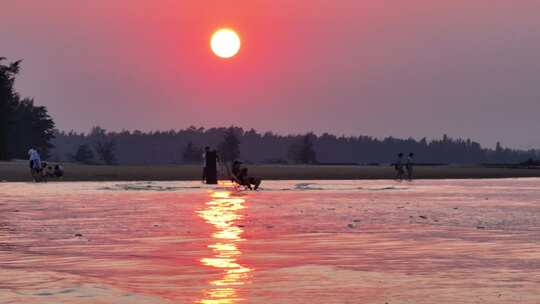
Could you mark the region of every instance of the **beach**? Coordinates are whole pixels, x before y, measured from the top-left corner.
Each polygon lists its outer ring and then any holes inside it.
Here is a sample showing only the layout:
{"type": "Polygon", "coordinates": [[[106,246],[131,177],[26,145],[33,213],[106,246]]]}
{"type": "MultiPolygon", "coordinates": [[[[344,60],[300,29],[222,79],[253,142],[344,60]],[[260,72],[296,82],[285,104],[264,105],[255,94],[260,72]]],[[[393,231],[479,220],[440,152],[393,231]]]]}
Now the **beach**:
{"type": "Polygon", "coordinates": [[[217,1],[193,0],[171,1],[20,1],[2,1],[0,71],[0,304],[482,304],[540,304],[540,87],[540,1],[217,1]]]}
{"type": "MultiPolygon", "coordinates": [[[[60,181],[159,181],[182,180],[201,180],[202,174],[202,168],[198,165],[120,165],[116,166],[94,165],[85,165],[70,163],[64,163],[66,175],[60,181]]],[[[253,165],[247,164],[250,174],[260,177],[264,180],[356,180],[383,179],[388,180],[395,179],[396,174],[394,169],[391,165],[371,166],[329,165],[253,165]]],[[[540,169],[514,168],[492,168],[472,165],[468,166],[416,166],[414,175],[415,179],[461,179],[494,178],[540,177],[540,169]]],[[[0,162],[0,181],[31,181],[27,161],[15,161],[13,162],[0,162]]],[[[218,173],[222,179],[228,179],[227,169],[220,167],[218,173]]],[[[56,178],[49,181],[58,181],[56,178]]]]}
{"type": "Polygon", "coordinates": [[[428,180],[403,183],[392,181],[269,181],[259,192],[239,191],[227,184],[209,186],[196,182],[110,182],[0,183],[0,301],[7,303],[297,303],[306,302],[314,303],[540,303],[540,178],[524,179],[428,180]]]}

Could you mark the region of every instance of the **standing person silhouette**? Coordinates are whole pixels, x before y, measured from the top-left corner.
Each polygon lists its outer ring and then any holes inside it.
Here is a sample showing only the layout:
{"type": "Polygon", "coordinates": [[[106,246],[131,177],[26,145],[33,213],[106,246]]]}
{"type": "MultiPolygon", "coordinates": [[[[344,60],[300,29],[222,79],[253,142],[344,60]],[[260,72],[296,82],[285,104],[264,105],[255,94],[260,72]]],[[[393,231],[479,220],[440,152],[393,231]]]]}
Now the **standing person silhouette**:
{"type": "Polygon", "coordinates": [[[413,157],[414,159],[414,153],[410,152],[408,156],[406,162],[406,167],[408,181],[413,179],[413,168],[414,162],[413,157]]]}
{"type": "Polygon", "coordinates": [[[206,151],[204,155],[204,175],[206,183],[207,184],[216,184],[218,183],[217,176],[217,165],[219,159],[216,150],[211,150],[211,149],[207,147],[208,149],[207,151],[205,147],[206,151]]]}
{"type": "Polygon", "coordinates": [[[402,180],[403,180],[405,172],[404,173],[403,164],[403,158],[404,154],[403,153],[399,153],[395,165],[394,163],[394,167],[396,171],[396,178],[401,181],[402,180]]]}
{"type": "Polygon", "coordinates": [[[206,146],[202,155],[202,164],[203,168],[202,177],[202,181],[204,184],[206,180],[207,170],[207,163],[206,159],[207,157],[207,153],[210,152],[210,147],[206,146]]]}

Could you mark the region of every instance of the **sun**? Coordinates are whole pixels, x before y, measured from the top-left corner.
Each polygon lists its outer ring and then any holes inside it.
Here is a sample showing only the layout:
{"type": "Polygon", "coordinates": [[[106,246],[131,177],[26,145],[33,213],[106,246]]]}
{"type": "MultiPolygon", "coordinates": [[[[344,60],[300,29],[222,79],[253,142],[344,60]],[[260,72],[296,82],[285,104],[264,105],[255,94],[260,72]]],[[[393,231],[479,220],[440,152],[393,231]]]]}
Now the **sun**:
{"type": "Polygon", "coordinates": [[[230,58],[234,56],[239,52],[241,45],[241,41],[239,36],[234,30],[226,28],[217,30],[212,36],[210,43],[211,48],[215,55],[222,58],[230,58]]]}

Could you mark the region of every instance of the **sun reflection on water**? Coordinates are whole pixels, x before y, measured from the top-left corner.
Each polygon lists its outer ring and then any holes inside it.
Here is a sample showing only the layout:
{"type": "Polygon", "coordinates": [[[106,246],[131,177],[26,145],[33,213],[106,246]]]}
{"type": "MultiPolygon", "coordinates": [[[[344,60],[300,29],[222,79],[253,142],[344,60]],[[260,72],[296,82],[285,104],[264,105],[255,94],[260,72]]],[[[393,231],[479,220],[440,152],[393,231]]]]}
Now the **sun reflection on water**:
{"type": "Polygon", "coordinates": [[[211,200],[206,203],[206,208],[201,211],[197,211],[198,215],[217,229],[212,235],[215,242],[207,247],[212,249],[214,256],[199,260],[203,265],[223,270],[224,274],[220,279],[209,282],[213,287],[205,292],[205,299],[199,301],[196,303],[209,304],[231,304],[244,300],[238,293],[238,287],[244,285],[252,269],[242,265],[237,261],[242,253],[236,244],[245,240],[242,237],[243,229],[235,223],[244,217],[237,211],[244,209],[245,199],[231,196],[231,192],[227,191],[217,191],[211,193],[211,200]]]}

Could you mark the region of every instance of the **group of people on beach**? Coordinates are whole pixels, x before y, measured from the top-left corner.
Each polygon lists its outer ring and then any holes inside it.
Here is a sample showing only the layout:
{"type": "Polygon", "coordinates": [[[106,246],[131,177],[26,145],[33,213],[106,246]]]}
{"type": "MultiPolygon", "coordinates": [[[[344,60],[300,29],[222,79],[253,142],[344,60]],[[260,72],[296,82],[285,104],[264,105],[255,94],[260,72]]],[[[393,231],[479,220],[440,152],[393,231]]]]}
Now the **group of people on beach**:
{"type": "Polygon", "coordinates": [[[53,165],[46,162],[42,161],[39,153],[36,149],[32,148],[28,150],[29,161],[30,173],[35,182],[42,182],[47,181],[48,178],[59,178],[64,176],[64,167],[60,164],[53,165]]]}
{"type": "MultiPolygon", "coordinates": [[[[39,152],[32,147],[28,152],[31,175],[36,182],[40,182],[47,181],[48,178],[59,178],[64,176],[64,167],[60,164],[51,165],[46,162],[42,161],[39,152]]],[[[256,190],[260,187],[262,180],[258,177],[248,175],[248,168],[242,166],[242,162],[236,160],[232,162],[232,169],[226,168],[229,174],[232,182],[249,190],[256,190]]],[[[409,180],[413,180],[414,164],[414,153],[410,152],[405,160],[404,153],[400,152],[397,156],[397,161],[393,164],[396,172],[396,178],[401,181],[405,179],[409,180]]],[[[205,147],[202,157],[203,164],[202,181],[207,183],[210,172],[209,163],[213,163],[214,171],[212,175],[217,176],[217,162],[219,162],[219,157],[216,151],[209,148],[211,147],[205,147]]]]}
{"type": "Polygon", "coordinates": [[[397,157],[396,164],[395,162],[394,167],[396,171],[396,178],[401,181],[402,180],[406,179],[411,180],[413,179],[414,153],[410,152],[408,156],[404,161],[404,154],[400,152],[397,157]]]}
{"type": "MultiPolygon", "coordinates": [[[[242,186],[250,190],[257,190],[261,183],[261,179],[257,177],[250,176],[248,173],[248,168],[242,166],[242,161],[234,160],[230,169],[230,171],[226,164],[221,165],[226,167],[232,182],[238,186],[242,186]]],[[[202,177],[203,183],[215,183],[214,179],[217,175],[217,164],[220,160],[219,156],[215,150],[210,149],[210,147],[205,147],[202,157],[203,168],[202,177]]]]}

